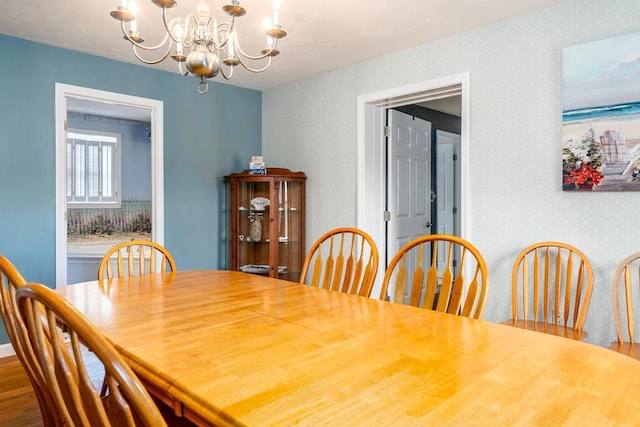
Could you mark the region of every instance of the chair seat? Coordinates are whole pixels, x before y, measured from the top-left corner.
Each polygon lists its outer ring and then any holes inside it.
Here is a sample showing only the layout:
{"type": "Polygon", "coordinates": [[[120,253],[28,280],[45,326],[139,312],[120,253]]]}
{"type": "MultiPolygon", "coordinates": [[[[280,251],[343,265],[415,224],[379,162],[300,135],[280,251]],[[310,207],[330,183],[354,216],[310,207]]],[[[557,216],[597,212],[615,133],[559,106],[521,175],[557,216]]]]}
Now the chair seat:
{"type": "Polygon", "coordinates": [[[620,343],[617,341],[615,341],[610,344],[609,349],[613,350],[622,354],[632,357],[632,358],[640,360],[640,343],[634,343],[626,342],[620,343]]]}
{"type": "Polygon", "coordinates": [[[557,336],[579,340],[585,339],[588,335],[586,331],[577,331],[570,327],[555,324],[531,321],[517,320],[515,321],[510,319],[499,323],[501,324],[544,333],[557,336]]]}

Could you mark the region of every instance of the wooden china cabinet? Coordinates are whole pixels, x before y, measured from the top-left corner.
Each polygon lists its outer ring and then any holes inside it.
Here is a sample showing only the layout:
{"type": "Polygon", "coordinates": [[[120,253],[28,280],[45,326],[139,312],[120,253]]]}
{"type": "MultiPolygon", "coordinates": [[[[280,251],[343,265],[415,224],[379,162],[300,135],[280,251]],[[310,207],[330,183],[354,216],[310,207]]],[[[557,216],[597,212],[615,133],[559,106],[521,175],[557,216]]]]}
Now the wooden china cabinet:
{"type": "Polygon", "coordinates": [[[264,175],[252,174],[247,170],[240,173],[233,173],[223,178],[227,184],[229,201],[228,206],[229,227],[227,235],[228,243],[228,269],[236,270],[294,281],[298,282],[305,253],[305,189],[306,175],[302,172],[295,172],[282,168],[267,168],[264,175]]]}

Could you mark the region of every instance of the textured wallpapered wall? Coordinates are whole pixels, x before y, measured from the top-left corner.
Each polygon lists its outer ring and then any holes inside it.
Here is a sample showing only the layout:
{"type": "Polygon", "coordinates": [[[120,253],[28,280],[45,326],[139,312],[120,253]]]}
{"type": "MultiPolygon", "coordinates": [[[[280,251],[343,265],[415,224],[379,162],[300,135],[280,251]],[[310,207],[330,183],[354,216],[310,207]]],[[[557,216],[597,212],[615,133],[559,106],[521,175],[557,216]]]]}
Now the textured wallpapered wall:
{"type": "Polygon", "coordinates": [[[325,231],[338,226],[356,225],[356,144],[357,132],[356,101],[358,96],[466,71],[471,73],[470,157],[470,239],[484,254],[490,269],[491,284],[485,320],[500,321],[510,317],[510,279],[513,260],[521,248],[536,241],[549,240],[565,241],[582,249],[592,261],[595,277],[594,292],[585,328],[590,342],[605,345],[615,339],[610,291],[610,282],[617,263],[629,254],[640,250],[640,230],[637,212],[640,207],[640,193],[606,193],[598,194],[566,193],[561,190],[562,47],[640,30],[640,5],[638,0],[571,0],[563,4],[288,85],[263,92],[263,154],[267,163],[304,171],[308,174],[308,215],[307,238],[309,244],[325,231]]]}

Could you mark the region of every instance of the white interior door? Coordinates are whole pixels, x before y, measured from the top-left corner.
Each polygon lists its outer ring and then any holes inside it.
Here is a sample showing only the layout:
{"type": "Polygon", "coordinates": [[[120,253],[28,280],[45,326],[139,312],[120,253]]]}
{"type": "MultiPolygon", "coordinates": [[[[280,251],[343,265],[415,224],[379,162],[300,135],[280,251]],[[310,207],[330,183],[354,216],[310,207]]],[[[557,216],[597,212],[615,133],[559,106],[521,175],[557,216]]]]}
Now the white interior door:
{"type": "MultiPolygon", "coordinates": [[[[387,255],[388,261],[408,242],[418,237],[431,233],[431,123],[391,109],[388,112],[388,122],[391,130],[388,145],[388,202],[387,209],[390,213],[387,232],[387,255]]],[[[415,264],[415,260],[408,260],[412,269],[415,264]]],[[[429,260],[429,254],[424,254],[425,260],[429,260]]]]}
{"type": "MultiPolygon", "coordinates": [[[[437,173],[436,186],[436,229],[438,234],[460,235],[460,223],[458,211],[460,204],[460,174],[459,161],[461,137],[459,135],[439,130],[437,130],[435,147],[436,151],[436,169],[437,173]]],[[[444,253],[438,255],[438,271],[444,271],[446,259],[446,254],[444,253]]],[[[456,252],[454,265],[458,264],[459,255],[456,252]]]]}
{"type": "Polygon", "coordinates": [[[441,234],[458,235],[459,231],[456,218],[458,213],[459,199],[460,172],[458,167],[459,161],[460,139],[460,135],[438,130],[436,133],[436,169],[437,173],[436,188],[437,224],[437,233],[441,234]]]}

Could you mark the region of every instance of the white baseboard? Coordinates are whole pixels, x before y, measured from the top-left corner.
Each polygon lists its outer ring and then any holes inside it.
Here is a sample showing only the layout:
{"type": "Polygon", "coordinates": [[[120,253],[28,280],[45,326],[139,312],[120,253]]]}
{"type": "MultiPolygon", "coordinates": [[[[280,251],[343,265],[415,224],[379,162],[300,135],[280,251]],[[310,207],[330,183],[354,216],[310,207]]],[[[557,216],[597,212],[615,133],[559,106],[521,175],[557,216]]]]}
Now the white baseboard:
{"type": "Polygon", "coordinates": [[[15,355],[15,351],[10,343],[6,343],[8,344],[4,344],[0,345],[0,358],[8,357],[11,356],[15,355]]]}

